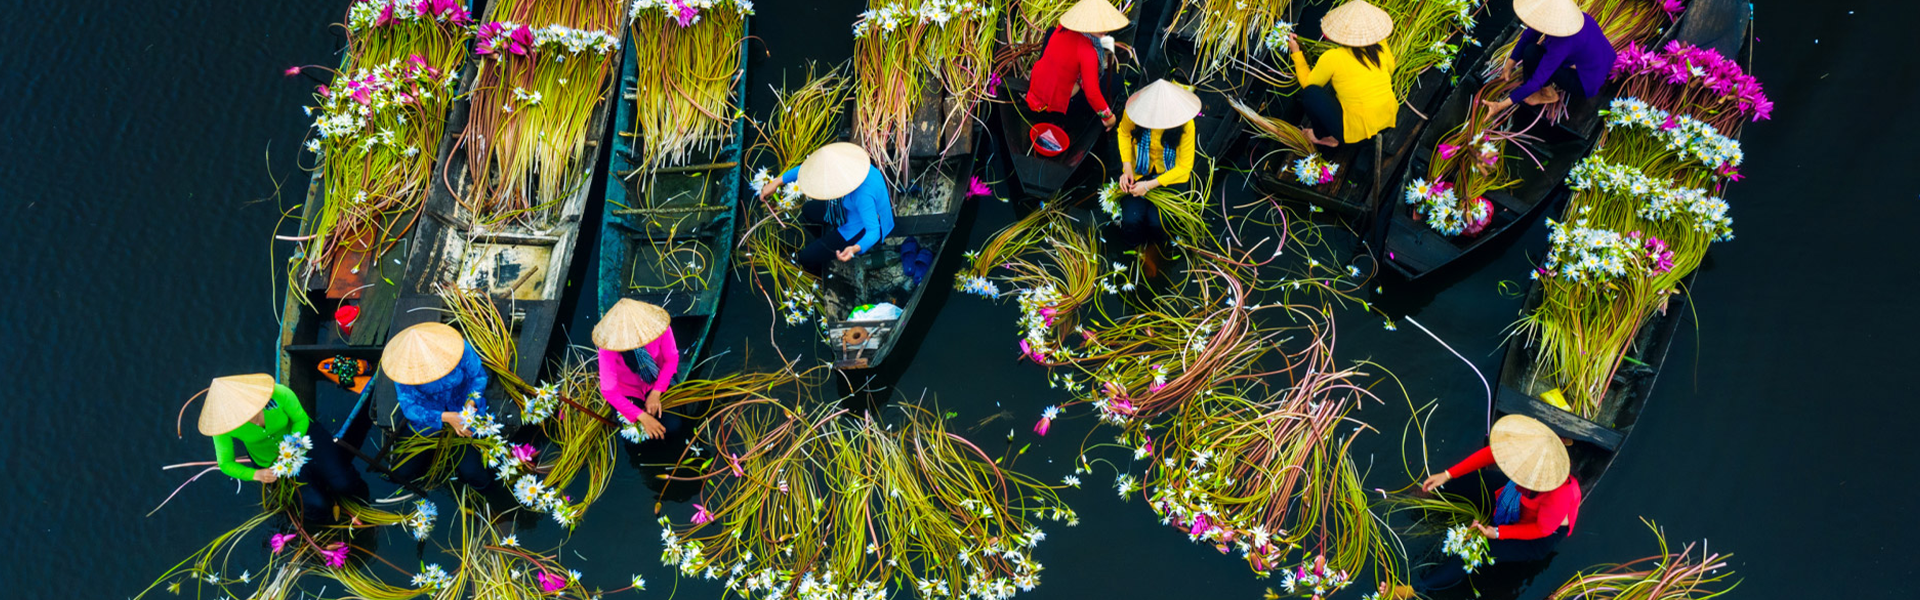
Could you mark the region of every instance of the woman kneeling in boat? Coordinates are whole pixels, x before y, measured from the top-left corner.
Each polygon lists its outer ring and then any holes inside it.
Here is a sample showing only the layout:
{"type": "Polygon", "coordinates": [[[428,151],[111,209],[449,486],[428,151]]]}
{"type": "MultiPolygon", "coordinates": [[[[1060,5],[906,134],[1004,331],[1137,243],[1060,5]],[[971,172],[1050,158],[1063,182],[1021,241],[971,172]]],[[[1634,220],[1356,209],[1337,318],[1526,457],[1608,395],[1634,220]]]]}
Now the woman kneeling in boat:
{"type": "Polygon", "coordinates": [[[1354,0],[1328,12],[1320,22],[1324,37],[1341,45],[1321,54],[1310,69],[1296,37],[1289,35],[1288,42],[1297,77],[1302,88],[1299,96],[1312,125],[1302,130],[1316,144],[1330,147],[1363,141],[1396,124],[1399,102],[1390,82],[1396,60],[1391,51],[1379,43],[1391,34],[1394,24],[1389,14],[1364,0],[1354,0]]]}
{"type": "Polygon", "coordinates": [[[604,397],[626,421],[639,425],[647,440],[661,439],[671,430],[681,429],[685,419],[664,413],[661,398],[678,374],[679,351],[670,326],[670,317],[662,307],[632,299],[622,299],[603,316],[593,330],[592,337],[597,348],[601,390],[604,397]]]}
{"type": "Polygon", "coordinates": [[[1130,96],[1117,135],[1123,170],[1120,184],[1130,195],[1120,201],[1119,226],[1122,242],[1129,245],[1153,244],[1166,240],[1158,208],[1144,197],[1158,187],[1184,184],[1190,179],[1194,163],[1196,137],[1194,119],[1200,112],[1202,103],[1198,96],[1183,86],[1161,78],[1130,96]]]}
{"type": "Polygon", "coordinates": [[[323,424],[311,420],[292,390],[275,382],[271,375],[252,374],[217,378],[213,380],[198,420],[198,431],[212,439],[219,470],[236,479],[271,484],[280,478],[271,468],[279,455],[279,446],[286,435],[308,436],[311,443],[306,462],[293,476],[300,483],[299,494],[303,519],[320,521],[343,496],[365,501],[369,496],[367,484],[354,469],[348,452],[335,443],[323,424]],[[241,442],[252,462],[251,466],[241,464],[235,459],[234,441],[241,442]]]}
{"type": "MultiPolygon", "coordinates": [[[[409,327],[394,336],[387,345],[381,359],[381,368],[395,383],[397,402],[404,417],[401,427],[403,435],[436,436],[444,427],[463,437],[475,435],[461,411],[471,406],[477,414],[490,414],[484,394],[489,378],[478,354],[457,330],[443,323],[429,322],[409,327]]],[[[464,452],[456,470],[460,478],[475,489],[484,490],[494,482],[494,473],[483,466],[479,452],[464,452]]],[[[437,458],[437,449],[415,455],[392,468],[391,476],[397,483],[410,482],[426,474],[437,458]]]]}
{"type": "Polygon", "coordinates": [[[1600,94],[1616,59],[1616,53],[1601,27],[1571,0],[1515,0],[1514,5],[1517,14],[1526,26],[1503,66],[1503,77],[1512,78],[1517,68],[1524,80],[1508,97],[1497,101],[1483,101],[1496,112],[1510,106],[1516,101],[1531,105],[1547,104],[1560,100],[1564,91],[1570,103],[1600,94]]]}
{"type": "Polygon", "coordinates": [[[804,269],[817,274],[833,260],[844,262],[869,251],[892,231],[894,224],[893,205],[883,176],[862,147],[850,143],[841,142],[826,145],[813,153],[798,167],[788,170],[777,180],[768,182],[759,193],[764,200],[784,185],[797,182],[802,193],[811,199],[801,207],[801,221],[823,226],[822,232],[798,252],[797,261],[804,269]]]}
{"type": "MultiPolygon", "coordinates": [[[[1419,486],[1428,493],[1445,485],[1449,491],[1471,498],[1482,497],[1485,489],[1496,489],[1491,524],[1473,522],[1471,526],[1489,539],[1489,555],[1495,564],[1519,563],[1542,560],[1574,529],[1582,497],[1579,483],[1571,474],[1566,442],[1544,423],[1524,415],[1507,415],[1493,425],[1488,445],[1445,471],[1429,476],[1419,486]],[[1486,466],[1498,466],[1498,474],[1482,471],[1486,466]]],[[[1467,578],[1462,559],[1451,556],[1418,579],[1411,591],[1403,588],[1390,597],[1404,597],[1413,590],[1422,592],[1451,588],[1467,578]]]]}
{"type": "Polygon", "coordinates": [[[1126,15],[1112,6],[1108,0],[1082,0],[1061,16],[1059,23],[1049,34],[1041,57],[1034,63],[1030,76],[1030,86],[1025,98],[1029,108],[1036,112],[1066,113],[1072,98],[1084,92],[1086,101],[1110,130],[1116,125],[1116,118],[1105,99],[1100,78],[1107,54],[1113,51],[1113,40],[1107,33],[1126,27],[1130,22],[1126,15]]]}

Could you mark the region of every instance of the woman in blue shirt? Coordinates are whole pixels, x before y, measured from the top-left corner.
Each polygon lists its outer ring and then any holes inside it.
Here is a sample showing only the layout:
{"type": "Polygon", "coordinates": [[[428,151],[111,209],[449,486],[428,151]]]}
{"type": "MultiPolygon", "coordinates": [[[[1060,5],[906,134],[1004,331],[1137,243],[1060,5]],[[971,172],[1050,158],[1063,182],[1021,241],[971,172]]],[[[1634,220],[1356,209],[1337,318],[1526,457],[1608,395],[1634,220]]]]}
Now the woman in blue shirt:
{"type": "MultiPolygon", "coordinates": [[[[433,436],[447,429],[462,437],[472,437],[473,431],[460,414],[470,403],[479,414],[489,414],[484,392],[490,379],[476,352],[457,330],[443,323],[429,322],[408,327],[390,340],[381,357],[381,369],[394,381],[398,405],[403,415],[402,434],[433,436]]],[[[483,466],[479,452],[466,452],[456,467],[460,478],[474,488],[484,490],[494,482],[493,473],[483,466]]],[[[416,455],[392,468],[391,475],[396,482],[409,482],[425,474],[438,457],[435,450],[416,455]]]]}
{"type": "Polygon", "coordinates": [[[1617,55],[1603,29],[1571,0],[1514,0],[1515,11],[1526,26],[1502,68],[1503,76],[1511,78],[1518,69],[1523,81],[1508,97],[1495,101],[1484,101],[1495,113],[1517,102],[1534,105],[1557,102],[1565,92],[1571,102],[1598,95],[1606,82],[1617,55]]]}
{"type": "Polygon", "coordinates": [[[779,180],[767,183],[760,191],[760,198],[766,198],[785,185],[797,182],[803,194],[810,198],[801,208],[801,220],[823,226],[821,233],[798,252],[797,261],[804,269],[817,274],[832,260],[845,262],[872,249],[893,230],[894,216],[890,195],[881,172],[873,165],[867,152],[858,145],[841,142],[827,145],[814,152],[798,167],[786,171],[779,180]]]}

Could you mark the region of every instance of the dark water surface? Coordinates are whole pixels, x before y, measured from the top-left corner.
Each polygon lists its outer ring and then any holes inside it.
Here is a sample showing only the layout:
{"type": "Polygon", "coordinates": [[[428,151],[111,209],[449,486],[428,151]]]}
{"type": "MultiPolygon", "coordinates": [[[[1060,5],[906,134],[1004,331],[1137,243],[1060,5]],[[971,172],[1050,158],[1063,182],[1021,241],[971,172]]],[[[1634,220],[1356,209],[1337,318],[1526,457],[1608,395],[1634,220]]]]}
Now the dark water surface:
{"type": "MultiPolygon", "coordinates": [[[[177,440],[170,425],[183,401],[215,375],[270,369],[277,314],[276,274],[286,249],[268,244],[284,207],[305,188],[295,149],[309,121],[298,111],[312,82],[282,78],[287,65],[334,64],[342,2],[12,2],[0,31],[0,258],[11,292],[0,300],[8,382],[0,457],[7,477],[0,595],[11,598],[132,596],[166,568],[253,512],[258,493],[216,473],[189,487],[161,513],[142,518],[187,475],[160,465],[211,459],[207,442],[191,430],[177,440]]],[[[1920,218],[1920,186],[1912,178],[1920,123],[1908,109],[1920,81],[1911,47],[1914,3],[1764,3],[1758,10],[1757,73],[1779,105],[1775,120],[1746,130],[1747,179],[1730,190],[1739,239],[1716,247],[1694,289],[1696,310],[1625,453],[1584,507],[1578,529],[1524,597],[1539,597],[1580,567],[1655,553],[1640,517],[1659,520],[1675,541],[1709,538],[1714,550],[1735,552],[1744,598],[1910,598],[1920,555],[1904,532],[1919,489],[1912,445],[1920,410],[1906,377],[1915,358],[1909,296],[1916,288],[1908,225],[1920,218]]],[[[1264,587],[1239,561],[1189,543],[1137,501],[1121,502],[1103,473],[1064,497],[1083,515],[1079,528],[1052,527],[1035,557],[1049,567],[1033,598],[1257,598],[1264,587]]],[[[968,426],[1007,411],[969,435],[995,453],[1010,428],[1035,446],[1016,466],[1046,481],[1067,474],[1086,423],[1072,420],[1042,440],[1026,432],[1042,407],[1065,399],[1047,388],[1042,370],[1012,361],[1015,308],[956,295],[948,298],[897,391],[937,402],[968,426]]],[[[1376,301],[1425,324],[1493,378],[1504,328],[1521,302],[1498,292],[1500,281],[1521,279],[1545,241],[1538,225],[1477,264],[1413,285],[1390,285],[1376,301]]],[[[1378,359],[1408,384],[1415,402],[1440,401],[1430,442],[1438,468],[1474,449],[1484,427],[1484,388],[1471,370],[1411,326],[1385,332],[1378,317],[1346,313],[1341,320],[1341,355],[1378,359]]],[[[654,598],[673,590],[638,472],[622,468],[613,488],[564,547],[590,586],[620,587],[633,572],[649,576],[654,598]]],[[[857,1],[761,0],[751,78],[756,113],[771,105],[767,87],[808,59],[843,60],[857,1]]],[[[771,339],[790,349],[808,348],[805,332],[772,330],[766,305],[736,281],[710,348],[730,351],[719,366],[767,362],[771,339]]],[[[1407,411],[1391,399],[1358,415],[1387,431],[1360,450],[1373,487],[1404,486],[1396,438],[1407,411]]],[[[1012,207],[987,200],[974,213],[973,245],[1010,220],[1012,207]]],[[[682,582],[678,595],[715,597],[709,582],[682,582]]],[[[391,536],[385,555],[410,556],[412,545],[391,536]]],[[[593,316],[579,315],[570,329],[583,332],[593,316]]],[[[537,537],[557,544],[550,526],[537,537]]]]}

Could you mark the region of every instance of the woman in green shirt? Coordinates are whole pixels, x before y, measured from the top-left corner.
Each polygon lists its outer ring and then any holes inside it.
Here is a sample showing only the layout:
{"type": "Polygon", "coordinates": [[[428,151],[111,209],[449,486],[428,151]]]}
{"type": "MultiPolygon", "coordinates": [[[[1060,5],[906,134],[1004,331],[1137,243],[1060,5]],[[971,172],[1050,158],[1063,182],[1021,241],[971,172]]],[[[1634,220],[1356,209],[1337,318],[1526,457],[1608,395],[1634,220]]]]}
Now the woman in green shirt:
{"type": "Polygon", "coordinates": [[[312,421],[293,392],[264,373],[215,378],[211,384],[198,423],[199,432],[212,438],[219,467],[222,472],[239,480],[272,483],[279,478],[270,468],[278,458],[280,443],[286,435],[307,435],[317,439],[307,454],[308,461],[295,475],[296,480],[306,485],[300,487],[303,515],[312,519],[326,514],[342,495],[365,500],[368,496],[367,484],[354,470],[348,453],[333,442],[324,424],[312,421]],[[235,441],[241,442],[252,465],[239,463],[235,454],[235,441]]]}

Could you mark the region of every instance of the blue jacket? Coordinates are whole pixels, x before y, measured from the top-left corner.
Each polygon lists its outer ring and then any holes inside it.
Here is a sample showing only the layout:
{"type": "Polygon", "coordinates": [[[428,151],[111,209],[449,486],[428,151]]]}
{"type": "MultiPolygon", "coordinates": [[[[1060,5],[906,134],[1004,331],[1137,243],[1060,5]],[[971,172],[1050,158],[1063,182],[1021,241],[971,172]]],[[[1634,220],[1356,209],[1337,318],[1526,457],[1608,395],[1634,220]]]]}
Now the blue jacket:
{"type": "MultiPolygon", "coordinates": [[[[891,232],[894,226],[893,208],[884,177],[878,168],[870,165],[868,174],[859,187],[839,200],[847,213],[847,221],[836,228],[842,237],[852,241],[860,247],[859,253],[864,254],[891,232]],[[852,235],[864,232],[860,238],[854,239],[852,235]]],[[[782,176],[783,183],[789,184],[797,182],[799,167],[787,170],[782,176]]]]}
{"type": "Polygon", "coordinates": [[[433,435],[442,428],[441,412],[462,412],[467,400],[472,396],[477,411],[487,413],[488,409],[483,393],[489,381],[486,370],[473,347],[468,343],[460,360],[453,371],[437,380],[422,385],[410,385],[395,383],[397,401],[404,415],[415,432],[422,435],[433,435]]]}
{"type": "MultiPolygon", "coordinates": [[[[1582,14],[1585,22],[1581,30],[1572,36],[1566,37],[1547,36],[1543,43],[1544,55],[1536,66],[1533,76],[1513,91],[1510,97],[1513,102],[1519,103],[1546,85],[1562,65],[1573,65],[1581,82],[1584,95],[1590,97],[1598,95],[1606,82],[1616,59],[1616,53],[1601,27],[1591,15],[1582,14]]],[[[1525,28],[1509,57],[1518,60],[1528,46],[1540,39],[1541,33],[1531,28],[1525,28]]]]}

